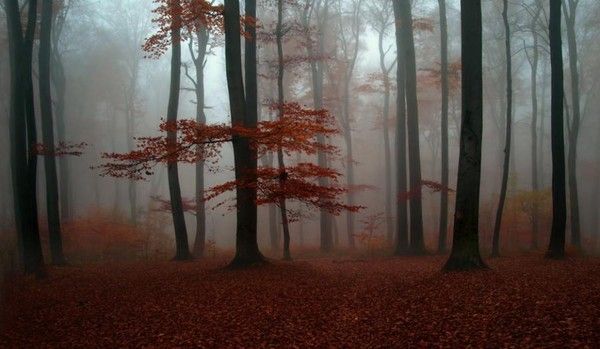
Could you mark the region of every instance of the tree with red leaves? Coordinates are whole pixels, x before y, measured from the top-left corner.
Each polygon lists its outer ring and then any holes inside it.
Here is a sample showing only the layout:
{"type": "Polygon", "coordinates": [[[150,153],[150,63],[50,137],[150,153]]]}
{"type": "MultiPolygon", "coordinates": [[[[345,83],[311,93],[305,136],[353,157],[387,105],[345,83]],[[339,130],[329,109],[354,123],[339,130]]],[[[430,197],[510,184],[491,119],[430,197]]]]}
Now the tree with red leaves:
{"type": "MultiPolygon", "coordinates": [[[[174,144],[169,141],[168,136],[142,137],[137,139],[138,146],[136,150],[124,154],[110,153],[102,154],[107,162],[99,167],[104,175],[134,179],[142,179],[152,174],[154,166],[161,163],[196,163],[201,160],[213,166],[213,170],[218,170],[218,160],[221,146],[225,143],[237,138],[247,139],[251,148],[260,157],[275,151],[281,151],[282,156],[295,154],[314,155],[321,152],[332,157],[339,153],[338,148],[327,143],[320,143],[316,138],[317,133],[329,138],[339,132],[334,126],[335,120],[326,110],[313,110],[304,108],[296,103],[288,103],[281,106],[276,104],[271,107],[282,112],[277,120],[258,122],[256,129],[242,126],[208,125],[191,120],[181,120],[176,123],[162,122],[160,129],[163,134],[175,133],[178,135],[174,144]]],[[[244,176],[208,189],[204,195],[204,200],[210,200],[230,191],[257,190],[253,205],[276,204],[290,221],[296,220],[298,213],[281,206],[282,201],[293,200],[310,207],[321,209],[338,216],[342,211],[356,212],[362,207],[343,204],[339,200],[339,196],[347,192],[348,188],[339,183],[340,173],[330,168],[324,168],[311,163],[300,163],[293,166],[278,167],[262,166],[256,169],[256,177],[244,176]],[[327,178],[329,184],[325,186],[319,184],[319,178],[327,178]]],[[[236,203],[230,206],[239,210],[239,202],[236,198],[236,203]]],[[[229,201],[225,200],[216,205],[221,206],[229,201]]]]}

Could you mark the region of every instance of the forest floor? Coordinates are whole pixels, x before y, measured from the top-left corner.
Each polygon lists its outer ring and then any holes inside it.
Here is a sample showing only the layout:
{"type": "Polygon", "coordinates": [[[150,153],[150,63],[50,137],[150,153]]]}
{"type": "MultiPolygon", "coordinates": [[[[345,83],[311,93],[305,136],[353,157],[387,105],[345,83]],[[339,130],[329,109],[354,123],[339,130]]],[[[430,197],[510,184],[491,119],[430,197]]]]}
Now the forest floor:
{"type": "Polygon", "coordinates": [[[6,296],[0,338],[0,347],[32,348],[37,347],[219,347],[464,347],[469,344],[478,347],[600,347],[600,258],[574,258],[563,261],[547,261],[538,256],[510,257],[488,260],[491,270],[471,273],[440,273],[445,257],[422,257],[349,260],[328,258],[281,262],[248,270],[224,270],[225,260],[214,260],[187,262],[119,263],[51,268],[47,280],[20,278],[13,280],[6,296]]]}

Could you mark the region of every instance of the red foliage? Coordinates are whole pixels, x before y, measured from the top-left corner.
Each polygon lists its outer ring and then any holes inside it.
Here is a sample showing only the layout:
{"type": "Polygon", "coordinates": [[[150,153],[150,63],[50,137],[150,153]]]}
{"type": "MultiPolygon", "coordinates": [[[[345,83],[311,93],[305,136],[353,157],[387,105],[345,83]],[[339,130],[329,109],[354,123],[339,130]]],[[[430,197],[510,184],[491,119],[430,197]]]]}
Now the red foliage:
{"type": "Polygon", "coordinates": [[[62,142],[62,141],[57,144],[52,151],[47,149],[45,145],[41,143],[36,143],[34,150],[35,154],[43,156],[50,155],[57,157],[66,156],[80,156],[83,154],[83,150],[89,145],[85,142],[77,143],[62,142]]]}
{"type": "MultiPolygon", "coordinates": [[[[168,131],[177,131],[177,139],[175,144],[169,143],[166,136],[145,137],[137,138],[137,149],[127,153],[104,153],[101,157],[108,162],[96,167],[101,170],[101,175],[134,179],[143,179],[153,173],[152,169],[156,164],[173,162],[194,163],[205,160],[216,171],[222,144],[231,140],[234,135],[246,137],[258,151],[259,157],[281,149],[286,155],[297,154],[314,155],[319,151],[333,157],[339,153],[337,146],[317,142],[316,136],[320,134],[327,138],[338,133],[334,118],[325,110],[315,110],[304,108],[296,103],[287,103],[282,106],[273,104],[270,108],[283,110],[281,117],[273,121],[261,121],[254,130],[237,125],[204,125],[191,120],[181,120],[176,123],[163,122],[159,130],[164,134],[168,131]]],[[[347,206],[337,199],[349,189],[339,184],[338,179],[341,175],[335,170],[307,163],[286,167],[284,174],[278,168],[262,167],[257,170],[258,183],[242,180],[232,181],[210,188],[205,195],[205,199],[209,200],[238,187],[256,187],[258,192],[257,205],[278,203],[280,199],[295,200],[309,206],[321,208],[338,215],[341,210],[358,211],[361,206],[347,206]],[[323,186],[317,184],[319,178],[329,178],[329,185],[323,186]]],[[[226,201],[216,205],[223,205],[226,201]]]]}
{"type": "Polygon", "coordinates": [[[153,22],[158,28],[157,32],[146,39],[142,49],[148,53],[148,58],[159,58],[168,50],[171,45],[171,29],[181,29],[181,42],[189,39],[191,33],[195,33],[199,27],[204,27],[213,32],[219,32],[222,30],[223,20],[222,15],[223,9],[223,5],[214,5],[214,1],[198,0],[153,0],[157,7],[152,11],[155,15],[153,22]],[[174,22],[175,16],[181,19],[174,22]]]}
{"type": "MultiPolygon", "coordinates": [[[[158,212],[171,212],[171,201],[164,199],[160,196],[151,196],[151,199],[159,205],[152,210],[158,212]]],[[[187,198],[183,197],[182,200],[183,211],[195,215],[196,213],[196,204],[195,199],[187,198]]]]}

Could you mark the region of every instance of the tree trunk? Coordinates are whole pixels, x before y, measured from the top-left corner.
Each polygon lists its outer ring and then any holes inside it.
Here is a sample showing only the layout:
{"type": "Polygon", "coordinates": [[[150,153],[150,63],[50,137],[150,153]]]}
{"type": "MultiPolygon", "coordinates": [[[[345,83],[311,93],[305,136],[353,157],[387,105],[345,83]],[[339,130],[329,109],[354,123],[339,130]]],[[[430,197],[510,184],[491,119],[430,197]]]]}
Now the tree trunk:
{"type": "MultiPolygon", "coordinates": [[[[176,160],[168,161],[167,171],[171,204],[171,208],[175,232],[176,248],[176,253],[175,260],[187,260],[191,258],[185,221],[178,172],[178,164],[176,160]]],[[[179,0],[170,0],[170,6],[172,6],[173,20],[171,31],[172,48],[171,71],[171,76],[167,117],[167,122],[175,124],[177,122],[180,86],[181,60],[181,29],[180,4],[179,0]]],[[[177,131],[168,131],[167,136],[167,142],[170,147],[176,147],[177,138],[177,131]]]]}
{"type": "Polygon", "coordinates": [[[581,237],[580,218],[579,201],[577,177],[577,168],[578,144],[580,125],[580,98],[579,83],[578,52],[575,29],[576,19],[576,14],[578,1],[570,0],[563,0],[563,8],[565,12],[565,18],[569,58],[569,63],[571,78],[571,90],[572,120],[568,142],[568,153],[567,160],[569,196],[571,232],[571,242],[577,249],[581,249],[581,237]]]}
{"type": "Polygon", "coordinates": [[[389,131],[389,112],[390,96],[391,92],[389,74],[390,69],[386,65],[385,60],[386,52],[384,49],[383,44],[385,33],[383,27],[379,34],[378,40],[379,58],[380,67],[383,78],[384,91],[382,121],[382,122],[384,157],[384,165],[385,197],[384,205],[386,229],[386,235],[388,242],[393,243],[393,238],[392,199],[392,187],[391,180],[392,166],[389,131]]]}
{"type": "MultiPolygon", "coordinates": [[[[441,89],[442,97],[441,124],[441,183],[444,188],[448,188],[449,184],[449,169],[448,114],[449,89],[448,74],[448,38],[447,29],[446,6],[445,0],[438,0],[440,21],[441,49],[441,89]]],[[[444,253],[447,249],[448,206],[448,190],[441,190],[438,244],[438,253],[444,253]]]]}
{"type": "MultiPolygon", "coordinates": [[[[196,75],[194,84],[196,97],[196,122],[202,124],[206,124],[205,101],[204,67],[208,44],[209,36],[209,32],[205,26],[200,25],[196,35],[198,41],[197,56],[193,56],[193,45],[190,45],[190,49],[194,62],[196,75]]],[[[204,197],[204,190],[205,186],[204,181],[204,161],[198,161],[195,167],[195,177],[196,233],[193,249],[193,256],[200,259],[204,256],[206,235],[206,213],[204,197]]]]}
{"type": "Polygon", "coordinates": [[[461,0],[461,22],[462,106],[462,117],[458,173],[454,225],[453,243],[450,256],[444,267],[444,271],[479,269],[486,268],[479,251],[479,236],[478,232],[479,214],[479,204],[481,173],[482,117],[483,108],[482,91],[482,40],[481,3],[465,0],[461,0]]]}
{"type": "Polygon", "coordinates": [[[551,93],[551,131],[552,153],[552,188],[553,212],[552,225],[549,246],[546,254],[546,258],[560,259],[564,258],[566,218],[565,162],[564,137],[563,100],[564,96],[561,21],[561,0],[550,0],[549,34],[551,66],[551,84],[552,88],[551,93]]]}
{"type": "Polygon", "coordinates": [[[54,152],[55,150],[54,133],[50,79],[51,32],[52,28],[53,5],[51,0],[43,0],[42,3],[40,37],[39,56],[38,60],[39,64],[39,92],[42,126],[43,142],[45,150],[44,159],[44,163],[46,187],[46,201],[50,248],[52,263],[56,265],[61,265],[65,263],[62,246],[61,225],[60,219],[57,172],[54,152]]]}
{"type": "MultiPolygon", "coordinates": [[[[538,111],[537,88],[537,75],[539,58],[538,43],[538,38],[536,25],[538,20],[541,8],[538,6],[536,14],[532,19],[531,30],[533,37],[533,55],[531,61],[531,104],[532,108],[531,135],[531,171],[532,191],[536,194],[539,190],[538,157],[538,111]]],[[[533,202],[532,223],[532,235],[531,248],[536,251],[538,247],[538,238],[539,222],[538,218],[539,210],[537,202],[533,202]]]]}
{"type": "MultiPolygon", "coordinates": [[[[328,15],[328,2],[326,1],[323,8],[323,13],[319,13],[320,9],[320,1],[317,8],[312,9],[318,14],[317,21],[317,42],[318,48],[316,53],[311,44],[312,40],[310,36],[310,19],[308,15],[309,8],[307,7],[304,13],[303,20],[303,24],[306,31],[307,53],[310,59],[311,74],[313,98],[313,106],[315,110],[323,109],[324,60],[325,50],[325,39],[324,32],[325,21],[328,15]]],[[[330,252],[333,248],[332,225],[332,219],[329,213],[324,209],[320,209],[320,248],[322,252],[330,252]]],[[[328,168],[328,162],[327,155],[320,150],[317,151],[317,162],[319,167],[328,168]]],[[[328,186],[329,182],[327,178],[321,177],[318,180],[320,186],[328,186]]],[[[317,135],[317,141],[323,145],[326,141],[324,135],[317,135]]]]}
{"type": "Polygon", "coordinates": [[[416,63],[413,32],[412,22],[411,5],[409,1],[400,1],[400,15],[402,39],[404,43],[406,72],[405,89],[406,95],[407,117],[408,144],[409,166],[409,189],[411,193],[409,201],[410,207],[410,245],[409,250],[411,254],[419,255],[425,253],[423,230],[422,205],[421,184],[421,163],[420,158],[418,102],[417,93],[417,82],[416,63]]]}
{"type": "Polygon", "coordinates": [[[503,170],[499,201],[495,221],[493,236],[492,253],[492,257],[499,257],[499,250],[500,232],[506,196],[509,172],[510,168],[510,160],[512,129],[512,60],[511,55],[510,28],[508,20],[508,0],[503,0],[503,10],[502,14],[505,31],[505,48],[506,70],[506,102],[507,100],[505,127],[506,127],[504,155],[503,170]]]}
{"type": "MultiPolygon", "coordinates": [[[[240,21],[239,0],[224,0],[224,22],[226,71],[229,95],[229,100],[232,125],[242,125],[249,128],[255,128],[257,121],[255,112],[246,113],[248,106],[257,105],[257,101],[251,101],[247,106],[244,92],[244,88],[241,59],[240,21]]],[[[264,259],[258,248],[257,239],[257,212],[256,199],[257,195],[256,188],[236,187],[237,202],[236,253],[230,267],[244,267],[264,263],[264,259]]],[[[257,152],[250,144],[249,139],[236,135],[232,139],[233,146],[236,182],[256,182],[257,152]]],[[[248,89],[256,89],[256,63],[255,55],[247,51],[245,58],[248,89]]],[[[255,0],[246,0],[247,12],[256,6],[255,0]]],[[[249,39],[255,43],[254,37],[249,39]]]]}
{"type": "Polygon", "coordinates": [[[396,81],[397,85],[396,108],[397,123],[396,126],[397,186],[396,190],[397,210],[396,240],[395,255],[402,255],[408,253],[408,224],[407,205],[406,201],[403,197],[407,191],[406,151],[406,112],[405,89],[405,69],[404,44],[402,39],[401,22],[401,8],[400,1],[393,1],[394,16],[396,25],[395,37],[397,52],[397,68],[396,81]]]}
{"type": "MultiPolygon", "coordinates": [[[[278,118],[280,119],[284,117],[283,113],[285,100],[283,87],[284,69],[283,42],[283,0],[278,0],[278,16],[276,32],[276,39],[278,59],[278,75],[277,79],[278,99],[278,118]]],[[[291,260],[290,247],[290,240],[289,223],[287,213],[286,198],[282,196],[279,200],[280,211],[282,222],[284,243],[283,246],[283,260],[291,260]]],[[[287,175],[284,160],[284,155],[280,146],[277,151],[278,164],[279,168],[279,183],[283,193],[286,191],[282,189],[286,186],[287,175]]]]}
{"type": "Polygon", "coordinates": [[[36,187],[36,163],[34,150],[35,142],[35,118],[33,104],[32,63],[32,55],[35,26],[37,19],[37,0],[30,0],[27,21],[27,26],[24,38],[18,0],[4,0],[5,7],[9,48],[11,78],[10,87],[10,116],[9,123],[11,139],[11,159],[15,221],[24,269],[25,273],[34,273],[39,276],[44,276],[43,259],[37,216],[36,187]]]}

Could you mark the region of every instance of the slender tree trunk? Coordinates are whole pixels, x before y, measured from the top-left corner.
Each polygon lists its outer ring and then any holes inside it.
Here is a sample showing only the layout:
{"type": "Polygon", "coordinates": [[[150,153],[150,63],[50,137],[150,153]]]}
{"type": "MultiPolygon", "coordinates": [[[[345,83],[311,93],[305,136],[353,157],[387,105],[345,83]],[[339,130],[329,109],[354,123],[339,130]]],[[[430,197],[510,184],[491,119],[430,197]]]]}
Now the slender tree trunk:
{"type": "Polygon", "coordinates": [[[505,48],[506,70],[506,102],[507,100],[505,127],[506,127],[504,157],[503,170],[499,201],[496,215],[493,235],[492,254],[493,257],[498,257],[500,253],[499,250],[500,232],[506,196],[509,172],[510,170],[510,157],[512,137],[512,60],[511,55],[510,28],[508,20],[508,0],[503,0],[503,10],[502,14],[505,31],[505,48]]]}
{"type": "MultiPolygon", "coordinates": [[[[231,120],[233,125],[242,125],[249,128],[256,128],[257,116],[254,111],[246,112],[252,105],[256,106],[258,101],[251,101],[247,106],[244,88],[241,59],[240,21],[239,0],[224,0],[224,20],[226,71],[228,85],[231,120]]],[[[256,200],[257,194],[255,188],[240,187],[236,188],[237,202],[236,254],[230,265],[232,267],[243,267],[263,263],[264,259],[258,248],[257,239],[257,211],[256,200]]],[[[256,183],[257,152],[250,144],[249,139],[239,136],[233,136],[233,144],[235,171],[235,177],[237,181],[256,183]]],[[[246,81],[248,88],[256,90],[256,56],[247,50],[245,59],[246,67],[246,81]]],[[[247,12],[256,6],[255,0],[246,0],[247,12]]],[[[255,37],[246,40],[252,40],[255,46],[255,37]]]]}
{"type": "MultiPolygon", "coordinates": [[[[442,99],[441,122],[441,184],[446,189],[449,185],[449,163],[448,120],[449,85],[448,78],[448,36],[447,29],[446,6],[445,0],[438,0],[440,21],[441,49],[441,85],[442,99]]],[[[438,253],[444,253],[447,249],[448,208],[448,190],[442,190],[441,192],[438,242],[438,253]]]]}
{"type": "Polygon", "coordinates": [[[406,72],[405,90],[406,94],[407,119],[408,142],[410,197],[409,201],[410,207],[410,253],[419,255],[425,253],[423,230],[421,183],[421,163],[420,158],[418,102],[417,93],[417,82],[416,63],[413,32],[412,21],[411,5],[409,1],[400,1],[400,13],[402,40],[404,41],[406,72]]]}
{"type": "Polygon", "coordinates": [[[408,253],[408,225],[407,202],[403,197],[407,191],[407,171],[406,164],[407,160],[406,151],[406,111],[405,88],[405,51],[402,37],[400,12],[402,11],[399,1],[394,1],[393,6],[396,30],[395,34],[397,53],[397,66],[396,83],[397,87],[396,106],[396,153],[397,159],[396,163],[397,169],[397,186],[396,190],[397,194],[397,210],[396,214],[397,218],[395,255],[402,255],[408,253]]]}
{"type": "MultiPolygon", "coordinates": [[[[284,31],[283,26],[283,0],[278,0],[278,16],[276,32],[276,39],[278,59],[278,75],[277,79],[278,97],[278,118],[280,119],[284,117],[283,113],[285,100],[283,87],[284,69],[283,42],[284,31]]],[[[289,223],[287,213],[286,197],[279,198],[279,204],[283,230],[283,236],[284,240],[283,249],[283,260],[291,260],[290,247],[290,240],[289,223]]],[[[279,168],[279,183],[283,193],[286,191],[282,189],[286,186],[287,174],[284,159],[284,155],[280,146],[277,151],[278,164],[279,168]]]]}
{"type": "MultiPolygon", "coordinates": [[[[530,62],[531,64],[531,107],[532,105],[531,138],[532,145],[531,152],[531,171],[532,191],[536,194],[539,190],[538,157],[538,111],[537,88],[537,81],[539,56],[538,45],[538,37],[536,29],[536,25],[539,17],[541,7],[538,7],[536,14],[532,19],[531,30],[533,37],[533,54],[530,62]]],[[[539,214],[539,210],[537,202],[533,202],[532,222],[532,235],[531,248],[536,251],[538,247],[539,214]]]]}
{"type": "Polygon", "coordinates": [[[561,21],[561,0],[550,0],[549,35],[552,79],[551,84],[552,88],[551,95],[551,131],[552,153],[552,186],[553,212],[552,225],[548,250],[546,254],[546,258],[560,259],[564,258],[564,254],[566,219],[565,157],[564,144],[564,135],[563,102],[564,96],[561,21]]]}
{"type": "Polygon", "coordinates": [[[43,142],[45,150],[44,159],[44,163],[46,186],[46,201],[49,236],[52,263],[56,265],[61,265],[65,263],[62,246],[61,225],[60,219],[57,172],[54,151],[55,151],[54,132],[52,108],[52,101],[50,85],[50,68],[51,38],[53,7],[52,0],[43,0],[42,3],[40,37],[39,58],[39,84],[43,142]]]}
{"type": "Polygon", "coordinates": [[[10,114],[9,123],[11,139],[11,157],[15,220],[23,265],[25,273],[34,273],[39,276],[44,276],[44,264],[38,226],[36,188],[36,155],[34,151],[36,139],[32,76],[32,56],[35,27],[37,20],[37,0],[30,0],[28,6],[27,25],[24,38],[18,0],[4,0],[8,37],[11,78],[10,89],[10,114]]]}
{"type": "Polygon", "coordinates": [[[382,127],[383,135],[384,164],[385,198],[384,206],[385,212],[386,234],[388,242],[392,243],[394,238],[393,233],[394,230],[392,216],[392,186],[391,182],[392,170],[391,149],[389,131],[389,120],[390,98],[391,90],[390,85],[389,70],[385,62],[386,53],[384,49],[383,44],[385,33],[383,27],[378,36],[378,43],[380,67],[383,78],[384,91],[383,100],[382,127]]]}
{"type": "Polygon", "coordinates": [[[567,159],[569,196],[571,232],[571,242],[576,248],[581,249],[581,237],[580,218],[579,201],[577,177],[577,167],[578,145],[581,115],[580,110],[579,72],[578,63],[578,50],[575,31],[576,15],[578,0],[563,0],[563,8],[565,12],[565,18],[569,58],[569,63],[571,78],[571,93],[572,115],[572,121],[570,129],[568,144],[568,154],[567,159]]]}
{"type": "MultiPolygon", "coordinates": [[[[204,26],[200,25],[196,35],[198,43],[197,57],[194,58],[195,69],[196,73],[195,81],[196,105],[196,121],[200,124],[206,124],[205,102],[204,67],[209,37],[208,29],[204,26]]],[[[195,192],[196,216],[196,234],[193,249],[193,256],[200,259],[204,256],[206,235],[206,212],[204,198],[204,190],[205,186],[204,181],[204,161],[198,161],[195,167],[195,176],[196,188],[195,192]]],[[[193,51],[193,45],[191,45],[189,50],[193,51]]]]}
{"type": "MultiPolygon", "coordinates": [[[[178,171],[178,162],[176,160],[168,162],[167,171],[171,204],[171,208],[175,232],[176,248],[176,253],[175,260],[187,260],[191,258],[189,248],[187,232],[184,215],[178,171]]],[[[167,117],[167,122],[175,124],[177,122],[180,86],[181,62],[181,29],[180,4],[179,0],[170,0],[170,6],[172,6],[173,20],[171,31],[172,49],[170,90],[167,117]]],[[[176,143],[177,131],[168,131],[167,136],[167,141],[170,147],[175,147],[176,143]]]]}
{"type": "Polygon", "coordinates": [[[483,109],[482,86],[482,40],[481,3],[465,0],[461,0],[461,28],[462,100],[462,118],[459,162],[454,223],[453,245],[450,256],[444,267],[445,271],[477,269],[487,268],[479,252],[479,236],[478,232],[479,214],[479,202],[481,173],[482,117],[483,109]]]}
{"type": "Polygon", "coordinates": [[[548,66],[547,61],[544,61],[541,83],[542,87],[542,100],[540,108],[540,126],[539,149],[539,179],[540,187],[545,187],[545,152],[546,148],[545,143],[546,133],[545,131],[546,111],[547,79],[547,72],[548,66]]]}
{"type": "MultiPolygon", "coordinates": [[[[318,12],[321,10],[320,5],[312,10],[318,14],[317,21],[317,53],[311,45],[312,41],[310,33],[310,19],[308,14],[309,8],[307,7],[304,13],[303,20],[303,24],[306,31],[307,51],[310,61],[313,98],[313,106],[316,111],[323,108],[324,61],[325,49],[325,39],[324,32],[325,21],[328,15],[328,1],[325,1],[323,8],[322,13],[318,12]]],[[[320,247],[322,252],[329,252],[333,249],[332,226],[332,219],[329,213],[324,209],[320,209],[320,247]]],[[[317,162],[320,167],[324,168],[328,168],[328,160],[326,154],[319,150],[317,153],[317,162]]],[[[320,186],[328,186],[329,182],[327,178],[321,177],[318,180],[320,186]]],[[[326,141],[324,135],[317,135],[317,141],[323,145],[326,141]]],[[[315,6],[314,2],[311,6],[315,6]]]]}

